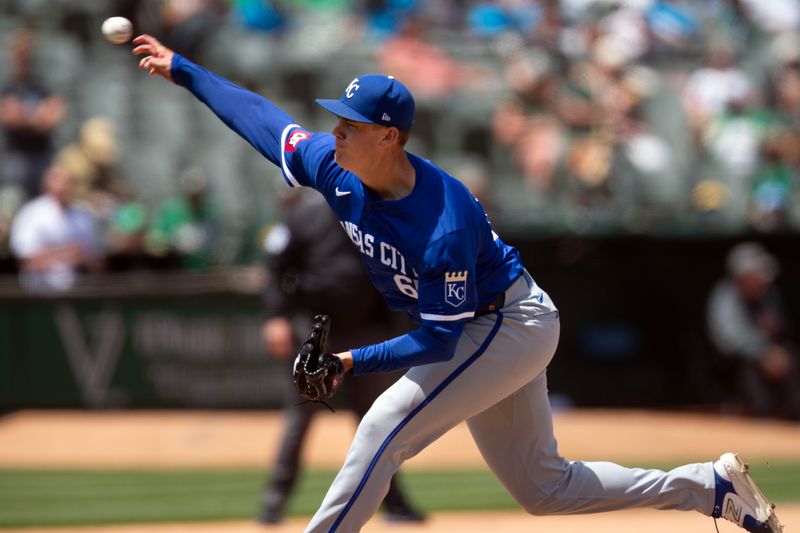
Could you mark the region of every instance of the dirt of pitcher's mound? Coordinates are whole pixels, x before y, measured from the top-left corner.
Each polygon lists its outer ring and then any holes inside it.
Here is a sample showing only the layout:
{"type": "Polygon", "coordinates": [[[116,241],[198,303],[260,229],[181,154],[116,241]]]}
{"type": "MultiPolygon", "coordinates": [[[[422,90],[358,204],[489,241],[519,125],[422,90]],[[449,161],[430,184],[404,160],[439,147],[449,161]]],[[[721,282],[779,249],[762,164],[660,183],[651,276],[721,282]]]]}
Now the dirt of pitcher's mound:
{"type": "MultiPolygon", "coordinates": [[[[172,411],[21,411],[0,417],[0,466],[21,467],[225,467],[266,467],[275,455],[284,420],[277,412],[172,411]]],[[[555,413],[554,423],[561,453],[569,459],[616,461],[634,467],[640,462],[676,463],[714,460],[724,451],[735,451],[749,462],[800,459],[800,424],[706,415],[642,411],[576,410],[555,413]]],[[[356,426],[349,413],[320,414],[311,429],[303,457],[307,465],[334,469],[340,467],[356,426]]],[[[405,468],[431,469],[484,467],[484,463],[463,422],[408,462],[405,468]]]]}
{"type": "MultiPolygon", "coordinates": [[[[156,468],[217,466],[267,468],[277,448],[283,423],[279,412],[169,411],[99,411],[95,412],[21,411],[0,417],[0,467],[88,467],[101,468],[152,467],[156,468]]],[[[639,411],[577,410],[558,412],[553,419],[561,453],[570,459],[611,460],[635,467],[639,461],[671,463],[713,460],[725,451],[736,451],[752,463],[800,459],[800,425],[711,415],[639,411]]],[[[362,531],[366,533],[485,533],[517,533],[522,531],[584,533],[671,533],[714,532],[713,520],[698,513],[640,510],[577,516],[530,517],[521,511],[487,512],[477,510],[468,512],[436,512],[422,525],[387,524],[377,514],[362,531]]],[[[181,524],[142,524],[92,527],[26,528],[19,533],[255,533],[295,533],[303,530],[308,519],[291,519],[278,526],[268,527],[247,521],[181,524]]],[[[306,448],[306,465],[337,469],[345,455],[356,424],[348,413],[320,414],[312,428],[306,448]]],[[[481,468],[485,466],[464,424],[460,424],[408,463],[407,469],[481,468]]],[[[800,530],[800,505],[778,505],[778,512],[788,531],[800,530]]],[[[720,533],[733,533],[742,531],[730,523],[719,521],[720,533]]]]}

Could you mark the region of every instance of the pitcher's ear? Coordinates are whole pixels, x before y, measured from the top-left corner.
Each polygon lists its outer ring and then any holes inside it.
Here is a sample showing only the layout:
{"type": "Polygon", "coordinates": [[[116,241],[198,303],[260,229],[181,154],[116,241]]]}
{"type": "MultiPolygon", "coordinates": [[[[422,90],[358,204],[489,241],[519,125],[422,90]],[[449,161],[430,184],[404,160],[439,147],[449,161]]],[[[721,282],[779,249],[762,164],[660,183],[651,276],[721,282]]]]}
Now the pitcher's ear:
{"type": "Polygon", "coordinates": [[[400,135],[400,131],[395,127],[386,127],[383,135],[382,140],[388,144],[391,143],[398,142],[400,135]]]}

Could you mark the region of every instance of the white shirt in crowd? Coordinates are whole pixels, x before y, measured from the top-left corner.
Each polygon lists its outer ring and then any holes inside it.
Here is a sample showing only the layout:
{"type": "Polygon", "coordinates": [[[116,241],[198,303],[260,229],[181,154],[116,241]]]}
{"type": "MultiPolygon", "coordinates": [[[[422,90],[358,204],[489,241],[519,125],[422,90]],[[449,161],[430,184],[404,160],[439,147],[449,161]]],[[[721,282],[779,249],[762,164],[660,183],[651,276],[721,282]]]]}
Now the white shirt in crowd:
{"type": "MultiPolygon", "coordinates": [[[[95,222],[91,214],[87,211],[74,205],[65,207],[58,203],[52,196],[45,194],[30,201],[21,208],[14,218],[11,229],[10,242],[14,255],[21,260],[31,258],[49,248],[74,244],[80,245],[88,256],[96,256],[98,252],[95,222]]],[[[67,290],[73,286],[77,277],[76,267],[66,262],[55,262],[45,269],[33,269],[22,267],[20,274],[20,282],[24,289],[39,292],[50,292],[67,290]]]]}

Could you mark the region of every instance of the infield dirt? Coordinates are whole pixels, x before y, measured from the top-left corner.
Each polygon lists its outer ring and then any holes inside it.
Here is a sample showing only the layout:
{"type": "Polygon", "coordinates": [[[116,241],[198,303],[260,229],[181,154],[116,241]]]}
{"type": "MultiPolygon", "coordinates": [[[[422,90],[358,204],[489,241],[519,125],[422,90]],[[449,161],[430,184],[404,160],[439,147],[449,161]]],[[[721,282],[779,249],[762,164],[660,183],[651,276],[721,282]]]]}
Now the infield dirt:
{"type": "MultiPolygon", "coordinates": [[[[173,411],[109,412],[23,411],[0,417],[0,466],[15,467],[165,468],[195,466],[266,467],[275,452],[282,424],[279,414],[265,412],[173,411]]],[[[569,459],[610,460],[634,467],[639,461],[672,463],[712,460],[725,451],[736,451],[749,462],[765,464],[780,460],[800,460],[800,425],[711,415],[638,411],[593,410],[556,412],[555,426],[561,452],[569,459]]],[[[377,516],[362,530],[366,533],[402,532],[486,532],[500,533],[525,531],[582,533],[611,531],[660,533],[713,532],[712,520],[699,514],[637,510],[583,516],[531,517],[520,511],[492,512],[476,511],[465,513],[435,513],[425,524],[413,526],[386,524],[377,516]]],[[[269,528],[245,521],[220,523],[139,525],[74,528],[27,528],[24,533],[175,533],[189,531],[204,533],[283,533],[302,531],[305,520],[290,520],[279,526],[269,528]]],[[[321,414],[311,433],[305,454],[308,466],[335,468],[341,464],[356,424],[347,413],[321,414]]],[[[406,464],[409,469],[477,468],[484,464],[463,423],[406,464]]],[[[800,524],[800,505],[784,505],[777,508],[788,533],[800,524]]],[[[742,531],[731,524],[719,522],[720,532],[742,531]]]]}

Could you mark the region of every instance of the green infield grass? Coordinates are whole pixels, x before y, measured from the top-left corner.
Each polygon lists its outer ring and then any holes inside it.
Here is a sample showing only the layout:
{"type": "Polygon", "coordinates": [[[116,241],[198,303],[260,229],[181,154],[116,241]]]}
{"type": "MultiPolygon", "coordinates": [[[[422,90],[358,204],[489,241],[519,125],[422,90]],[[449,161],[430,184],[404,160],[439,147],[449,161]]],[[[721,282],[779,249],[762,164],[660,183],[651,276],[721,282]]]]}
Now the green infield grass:
{"type": "MultiPolygon", "coordinates": [[[[80,525],[122,523],[205,521],[236,519],[251,519],[256,515],[265,473],[253,470],[41,470],[0,469],[0,528],[35,526],[80,525]]],[[[412,502],[425,512],[444,510],[515,509],[516,504],[488,470],[468,471],[404,471],[400,480],[408,490],[412,502]]],[[[800,463],[753,464],[752,473],[769,497],[777,502],[800,502],[800,463]]],[[[314,512],[336,472],[315,470],[304,472],[287,512],[291,516],[309,515],[314,512]]]]}

